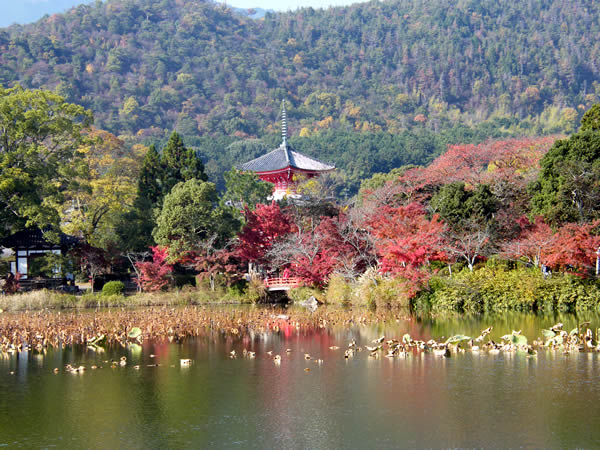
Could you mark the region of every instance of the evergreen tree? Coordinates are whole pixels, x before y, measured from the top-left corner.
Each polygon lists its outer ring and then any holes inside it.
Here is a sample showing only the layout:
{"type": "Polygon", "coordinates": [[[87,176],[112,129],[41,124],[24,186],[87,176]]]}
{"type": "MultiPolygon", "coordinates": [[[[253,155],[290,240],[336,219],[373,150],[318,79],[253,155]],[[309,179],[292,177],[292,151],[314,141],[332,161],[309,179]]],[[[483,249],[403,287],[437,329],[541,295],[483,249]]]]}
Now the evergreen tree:
{"type": "Polygon", "coordinates": [[[135,206],[140,207],[145,204],[156,205],[161,199],[163,195],[162,190],[162,182],[164,170],[161,165],[160,156],[154,145],[151,145],[147,153],[144,158],[138,182],[138,198],[135,206]]]}
{"type": "Polygon", "coordinates": [[[163,200],[177,183],[191,180],[206,181],[207,177],[204,171],[204,165],[193,149],[187,149],[178,133],[174,131],[160,156],[154,145],[150,147],[144,159],[138,182],[138,192],[134,207],[131,211],[123,216],[119,224],[117,232],[121,241],[120,247],[127,250],[140,251],[154,244],[152,232],[156,225],[156,219],[160,214],[163,204],[163,200]]]}
{"type": "Polygon", "coordinates": [[[180,182],[195,179],[202,181],[207,181],[207,177],[204,171],[204,165],[194,150],[186,148],[180,136],[177,132],[173,132],[166,146],[163,150],[161,160],[161,164],[163,169],[162,190],[162,196],[167,195],[176,184],[180,182]]]}

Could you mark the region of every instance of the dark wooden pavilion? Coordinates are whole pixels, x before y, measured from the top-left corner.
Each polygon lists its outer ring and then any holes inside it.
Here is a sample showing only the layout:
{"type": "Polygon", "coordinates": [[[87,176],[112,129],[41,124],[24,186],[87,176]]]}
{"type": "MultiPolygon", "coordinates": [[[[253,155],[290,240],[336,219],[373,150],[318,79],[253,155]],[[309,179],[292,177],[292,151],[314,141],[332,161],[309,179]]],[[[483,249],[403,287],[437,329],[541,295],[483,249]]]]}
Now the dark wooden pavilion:
{"type": "MultiPolygon", "coordinates": [[[[45,238],[43,231],[38,228],[29,228],[11,235],[0,241],[0,246],[12,249],[14,253],[14,261],[11,261],[10,271],[15,275],[20,272],[22,279],[27,279],[31,274],[31,267],[35,265],[35,259],[48,255],[49,253],[57,255],[64,255],[67,251],[75,246],[79,243],[79,239],[75,237],[60,233],[58,242],[52,242],[45,238]]],[[[59,278],[59,270],[56,270],[48,277],[53,278],[59,278]]]]}

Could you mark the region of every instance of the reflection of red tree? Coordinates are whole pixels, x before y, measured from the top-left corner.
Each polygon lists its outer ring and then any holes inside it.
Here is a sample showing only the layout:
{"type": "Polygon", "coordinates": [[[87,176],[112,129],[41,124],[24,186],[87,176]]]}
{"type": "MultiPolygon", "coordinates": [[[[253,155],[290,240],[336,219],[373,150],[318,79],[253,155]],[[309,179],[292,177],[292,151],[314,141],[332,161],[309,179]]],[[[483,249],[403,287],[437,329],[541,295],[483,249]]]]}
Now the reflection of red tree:
{"type": "Polygon", "coordinates": [[[166,358],[169,356],[172,346],[172,344],[167,341],[159,342],[148,341],[144,341],[142,346],[145,354],[155,354],[157,358],[166,358]]]}

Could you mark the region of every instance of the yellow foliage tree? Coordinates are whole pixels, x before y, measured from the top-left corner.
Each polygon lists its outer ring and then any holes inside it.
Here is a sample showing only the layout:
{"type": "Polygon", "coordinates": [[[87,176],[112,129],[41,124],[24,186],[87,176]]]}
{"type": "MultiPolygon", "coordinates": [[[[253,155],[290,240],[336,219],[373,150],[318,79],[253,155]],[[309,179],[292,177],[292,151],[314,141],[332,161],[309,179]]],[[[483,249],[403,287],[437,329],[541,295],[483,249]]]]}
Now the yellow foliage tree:
{"type": "Polygon", "coordinates": [[[88,176],[77,180],[76,187],[66,193],[61,218],[66,232],[83,238],[92,245],[99,247],[106,248],[110,243],[116,221],[120,215],[128,211],[133,204],[137,190],[136,180],[140,170],[142,157],[148,150],[139,144],[128,150],[122,141],[110,133],[102,130],[93,129],[88,133],[92,143],[80,149],[88,169],[88,176]]]}

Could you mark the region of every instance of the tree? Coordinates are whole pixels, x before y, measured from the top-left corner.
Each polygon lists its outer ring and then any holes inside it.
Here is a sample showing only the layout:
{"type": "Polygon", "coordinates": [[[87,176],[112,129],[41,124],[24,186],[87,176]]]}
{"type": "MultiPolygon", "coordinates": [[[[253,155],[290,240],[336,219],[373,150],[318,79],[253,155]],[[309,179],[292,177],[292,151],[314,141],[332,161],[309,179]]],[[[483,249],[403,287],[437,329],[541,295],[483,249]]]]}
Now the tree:
{"type": "Polygon", "coordinates": [[[375,215],[368,219],[368,226],[375,239],[381,270],[385,272],[400,275],[408,269],[414,269],[433,260],[443,259],[444,255],[442,248],[442,234],[445,228],[438,215],[428,219],[423,206],[417,203],[413,203],[406,206],[394,207],[384,207],[375,215]]]}
{"type": "Polygon", "coordinates": [[[173,132],[170,137],[166,147],[162,150],[161,163],[163,168],[162,193],[163,197],[168,194],[177,183],[194,179],[204,181],[208,179],[204,171],[204,165],[195,150],[186,148],[181,137],[177,132],[173,132]]]}
{"type": "Polygon", "coordinates": [[[548,256],[554,251],[556,238],[550,226],[545,223],[542,217],[536,217],[534,222],[530,222],[526,217],[522,217],[519,221],[521,232],[518,238],[504,244],[501,249],[501,255],[508,258],[515,259],[525,258],[528,263],[538,267],[549,264],[548,256]]]}
{"type": "Polygon", "coordinates": [[[79,149],[88,168],[86,177],[76,177],[77,189],[67,190],[64,195],[65,199],[61,214],[65,232],[82,237],[92,245],[106,249],[115,243],[115,231],[119,218],[132,207],[136,194],[135,180],[139,171],[139,156],[134,153],[134,149],[128,149],[120,139],[103,130],[91,129],[86,133],[89,143],[79,149]]]}
{"type": "Polygon", "coordinates": [[[585,131],[600,132],[600,104],[595,104],[582,116],[580,131],[585,131]]]}
{"type": "Polygon", "coordinates": [[[161,165],[160,156],[154,144],[151,144],[144,158],[140,172],[138,182],[138,189],[137,193],[136,206],[141,209],[150,207],[154,207],[159,204],[164,195],[162,182],[164,177],[163,173],[164,171],[161,165]]]}
{"type": "Polygon", "coordinates": [[[135,281],[142,290],[149,292],[159,291],[168,285],[170,281],[170,277],[174,267],[168,263],[168,248],[156,246],[151,248],[153,254],[152,261],[147,261],[136,263],[136,267],[140,274],[135,281]]]}
{"type": "Polygon", "coordinates": [[[366,270],[367,266],[373,262],[374,257],[373,253],[369,254],[369,242],[362,236],[355,234],[356,230],[344,214],[337,217],[323,217],[314,230],[309,227],[288,234],[275,241],[266,255],[272,267],[277,268],[289,268],[291,274],[309,281],[318,286],[323,286],[334,272],[339,273],[348,278],[353,278],[366,270]]]}
{"type": "Polygon", "coordinates": [[[237,209],[242,209],[246,207],[253,210],[257,204],[262,204],[266,203],[267,199],[273,192],[273,184],[260,180],[256,174],[252,172],[242,172],[233,167],[230,171],[224,173],[226,191],[222,199],[225,203],[230,204],[237,209]]]}
{"type": "Polygon", "coordinates": [[[153,144],[148,150],[144,158],[139,174],[137,194],[133,208],[121,216],[117,229],[119,247],[124,250],[140,252],[147,248],[155,243],[153,232],[156,226],[156,220],[162,209],[164,197],[169,194],[176,183],[192,180],[206,181],[207,177],[204,171],[204,165],[194,150],[185,148],[182,138],[174,131],[160,157],[153,144]]]}
{"type": "Polygon", "coordinates": [[[11,88],[5,89],[0,86],[0,234],[15,232],[24,226],[51,227],[58,230],[60,219],[59,212],[65,190],[73,188],[76,176],[85,172],[85,165],[78,150],[85,140],[85,136],[81,134],[92,122],[92,113],[80,106],[68,103],[61,96],[45,90],[25,90],[19,84],[11,88]]]}
{"type": "Polygon", "coordinates": [[[73,256],[77,259],[79,264],[81,273],[88,275],[91,285],[93,291],[96,277],[106,272],[108,264],[106,252],[100,248],[94,247],[86,243],[78,246],[72,251],[73,256]]]}
{"type": "Polygon", "coordinates": [[[253,212],[247,207],[244,212],[246,220],[246,223],[238,235],[238,242],[236,251],[242,260],[252,263],[263,264],[269,264],[269,260],[266,257],[267,253],[276,241],[281,238],[292,232],[296,229],[290,218],[280,207],[275,201],[268,205],[257,205],[253,212]]]}
{"type": "Polygon", "coordinates": [[[237,231],[239,223],[233,216],[231,208],[219,205],[215,184],[193,178],[185,182],[179,182],[165,198],[153,232],[153,237],[159,245],[170,248],[171,258],[181,253],[198,249],[203,241],[214,235],[217,237],[217,245],[223,245],[227,239],[237,231]]]}
{"type": "Polygon", "coordinates": [[[557,230],[552,250],[548,256],[548,265],[555,267],[569,268],[575,270],[578,275],[585,276],[590,273],[595,273],[598,277],[600,270],[600,237],[597,232],[600,226],[600,220],[596,220],[592,222],[583,224],[571,223],[566,224],[557,230]]]}
{"type": "Polygon", "coordinates": [[[586,125],[585,129],[572,136],[568,139],[558,140],[541,160],[541,170],[537,180],[531,187],[532,198],[531,203],[534,214],[543,215],[551,224],[558,225],[568,222],[584,222],[600,217],[600,131],[596,131],[592,125],[586,125]]]}
{"type": "Polygon", "coordinates": [[[198,280],[208,279],[210,284],[211,290],[215,291],[215,284],[218,276],[223,278],[225,285],[230,286],[243,279],[243,274],[245,270],[242,266],[241,262],[236,253],[226,249],[221,249],[211,254],[198,255],[194,261],[194,266],[198,273],[198,280]]]}
{"type": "Polygon", "coordinates": [[[470,271],[473,271],[475,262],[481,257],[487,256],[491,248],[491,242],[490,238],[491,234],[487,229],[481,229],[478,225],[474,227],[467,226],[461,230],[449,231],[446,235],[446,244],[444,247],[445,252],[453,259],[464,259],[470,271]]]}
{"type": "Polygon", "coordinates": [[[445,185],[441,188],[437,194],[432,197],[429,205],[432,211],[437,214],[449,225],[453,228],[461,228],[465,222],[469,222],[470,224],[479,223],[485,226],[491,222],[494,214],[498,208],[498,202],[487,185],[478,185],[474,191],[466,190],[464,182],[456,182],[445,185]]]}

